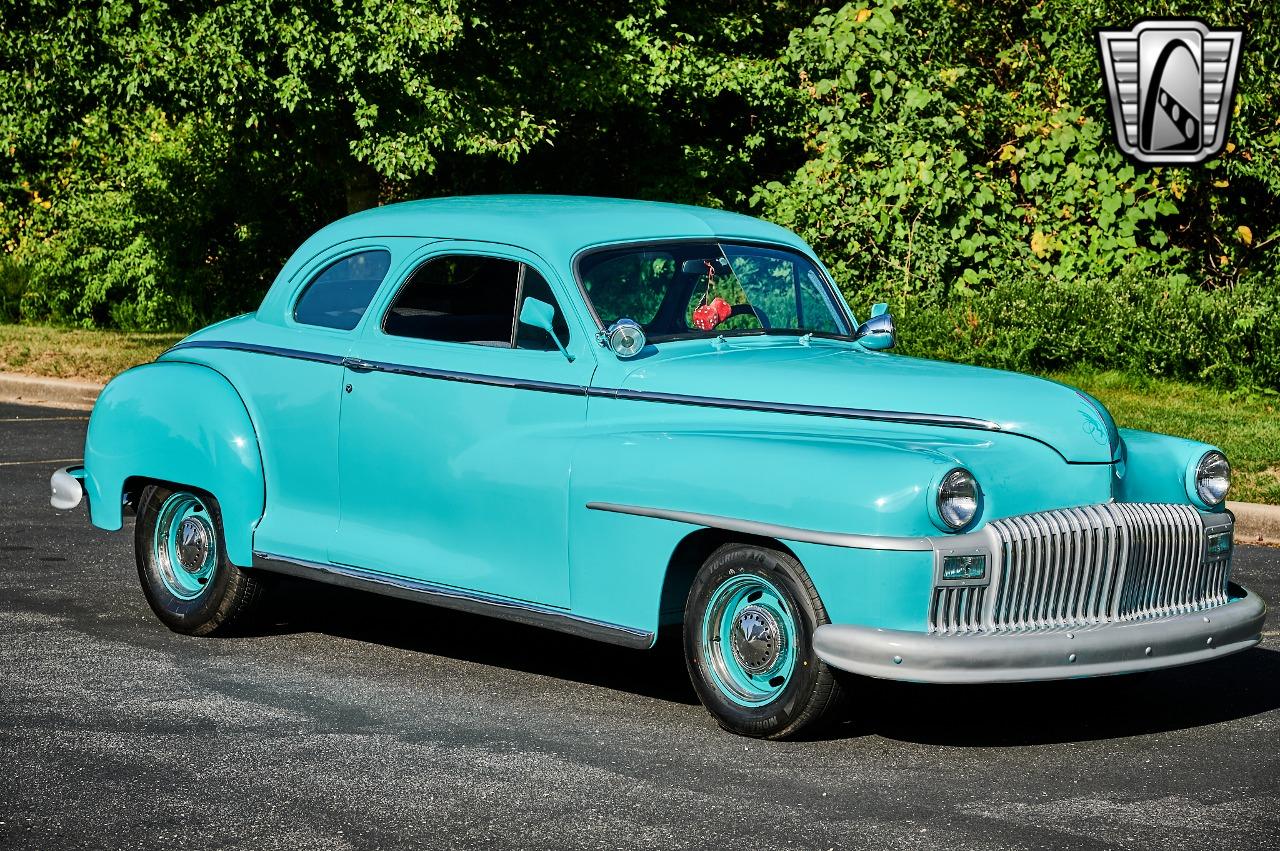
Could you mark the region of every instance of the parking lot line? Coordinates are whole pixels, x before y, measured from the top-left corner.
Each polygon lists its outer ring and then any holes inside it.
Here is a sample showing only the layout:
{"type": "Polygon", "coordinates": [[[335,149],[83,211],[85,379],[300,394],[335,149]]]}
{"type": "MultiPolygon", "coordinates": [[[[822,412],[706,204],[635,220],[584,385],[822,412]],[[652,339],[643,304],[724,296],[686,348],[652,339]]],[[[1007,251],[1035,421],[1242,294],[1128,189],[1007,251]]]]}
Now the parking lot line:
{"type": "Polygon", "coordinates": [[[82,459],[76,458],[68,459],[25,460],[15,461],[0,461],[0,467],[39,464],[66,464],[79,462],[82,459]]]}
{"type": "Polygon", "coordinates": [[[85,416],[60,416],[38,417],[14,417],[0,418],[0,424],[7,423],[41,422],[54,421],[84,421],[88,419],[87,415],[85,416]]]}

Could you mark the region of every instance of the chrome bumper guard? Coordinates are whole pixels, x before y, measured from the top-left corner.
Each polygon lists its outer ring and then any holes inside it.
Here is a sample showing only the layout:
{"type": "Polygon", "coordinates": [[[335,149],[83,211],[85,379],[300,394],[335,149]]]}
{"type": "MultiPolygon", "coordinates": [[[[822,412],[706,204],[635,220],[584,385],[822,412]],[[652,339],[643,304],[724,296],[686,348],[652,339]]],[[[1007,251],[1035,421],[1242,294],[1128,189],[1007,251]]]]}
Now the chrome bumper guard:
{"type": "Polygon", "coordinates": [[[1212,609],[1160,619],[1108,623],[1092,627],[1023,633],[984,633],[961,635],[891,630],[845,625],[822,625],[815,632],[814,648],[821,660],[838,669],[878,678],[933,683],[986,683],[1049,680],[1136,672],[1196,663],[1242,651],[1259,643],[1267,608],[1259,596],[1233,585],[1234,600],[1212,609]]]}
{"type": "Polygon", "coordinates": [[[57,510],[72,510],[80,504],[84,496],[84,491],[82,483],[85,476],[85,468],[81,465],[58,468],[52,475],[50,480],[51,492],[50,504],[57,510]]]}

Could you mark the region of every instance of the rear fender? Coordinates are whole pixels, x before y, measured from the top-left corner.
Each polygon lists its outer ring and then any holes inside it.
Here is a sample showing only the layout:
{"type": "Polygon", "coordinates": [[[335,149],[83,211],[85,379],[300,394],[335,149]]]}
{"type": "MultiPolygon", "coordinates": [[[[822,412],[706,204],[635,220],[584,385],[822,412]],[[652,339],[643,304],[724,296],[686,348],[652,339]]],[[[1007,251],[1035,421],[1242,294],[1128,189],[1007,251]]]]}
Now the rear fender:
{"type": "Polygon", "coordinates": [[[210,367],[190,363],[158,362],[131,369],[111,381],[101,393],[91,415],[85,447],[85,485],[93,524],[112,531],[122,527],[122,503],[127,480],[140,478],[184,485],[210,493],[218,502],[222,516],[228,557],[235,565],[252,565],[252,536],[265,506],[265,487],[261,455],[255,430],[240,395],[225,377],[210,367]]]}

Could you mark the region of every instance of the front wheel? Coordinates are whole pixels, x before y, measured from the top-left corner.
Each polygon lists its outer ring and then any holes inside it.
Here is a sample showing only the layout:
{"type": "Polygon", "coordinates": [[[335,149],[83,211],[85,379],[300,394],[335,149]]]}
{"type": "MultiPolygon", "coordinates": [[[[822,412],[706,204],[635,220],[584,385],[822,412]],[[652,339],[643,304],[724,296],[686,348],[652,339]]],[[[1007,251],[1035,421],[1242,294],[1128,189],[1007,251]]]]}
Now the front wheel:
{"type": "Polygon", "coordinates": [[[218,502],[206,495],[180,488],[154,485],[144,488],[139,499],[135,532],[135,549],[138,573],[148,602],[158,618],[176,633],[206,635],[226,630],[247,617],[262,596],[262,580],[231,563],[227,558],[218,502]]]}
{"type": "Polygon", "coordinates": [[[693,684],[703,704],[724,728],[743,735],[767,738],[785,738],[830,718],[842,701],[841,687],[832,670],[813,652],[812,637],[818,625],[828,622],[824,607],[803,567],[788,554],[757,546],[725,544],[710,556],[691,585],[685,612],[684,641],[686,660],[693,684]]]}

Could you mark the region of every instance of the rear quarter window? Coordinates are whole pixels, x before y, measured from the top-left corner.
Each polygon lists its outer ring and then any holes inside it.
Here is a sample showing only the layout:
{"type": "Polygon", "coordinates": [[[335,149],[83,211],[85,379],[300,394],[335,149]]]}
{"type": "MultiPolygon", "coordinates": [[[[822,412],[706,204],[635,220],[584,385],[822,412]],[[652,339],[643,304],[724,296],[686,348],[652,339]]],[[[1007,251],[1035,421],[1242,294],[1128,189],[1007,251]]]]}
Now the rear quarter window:
{"type": "Polygon", "coordinates": [[[331,264],[318,273],[304,289],[295,305],[293,316],[298,323],[349,331],[356,327],[389,269],[392,255],[385,250],[379,249],[360,252],[343,258],[331,264]]]}

